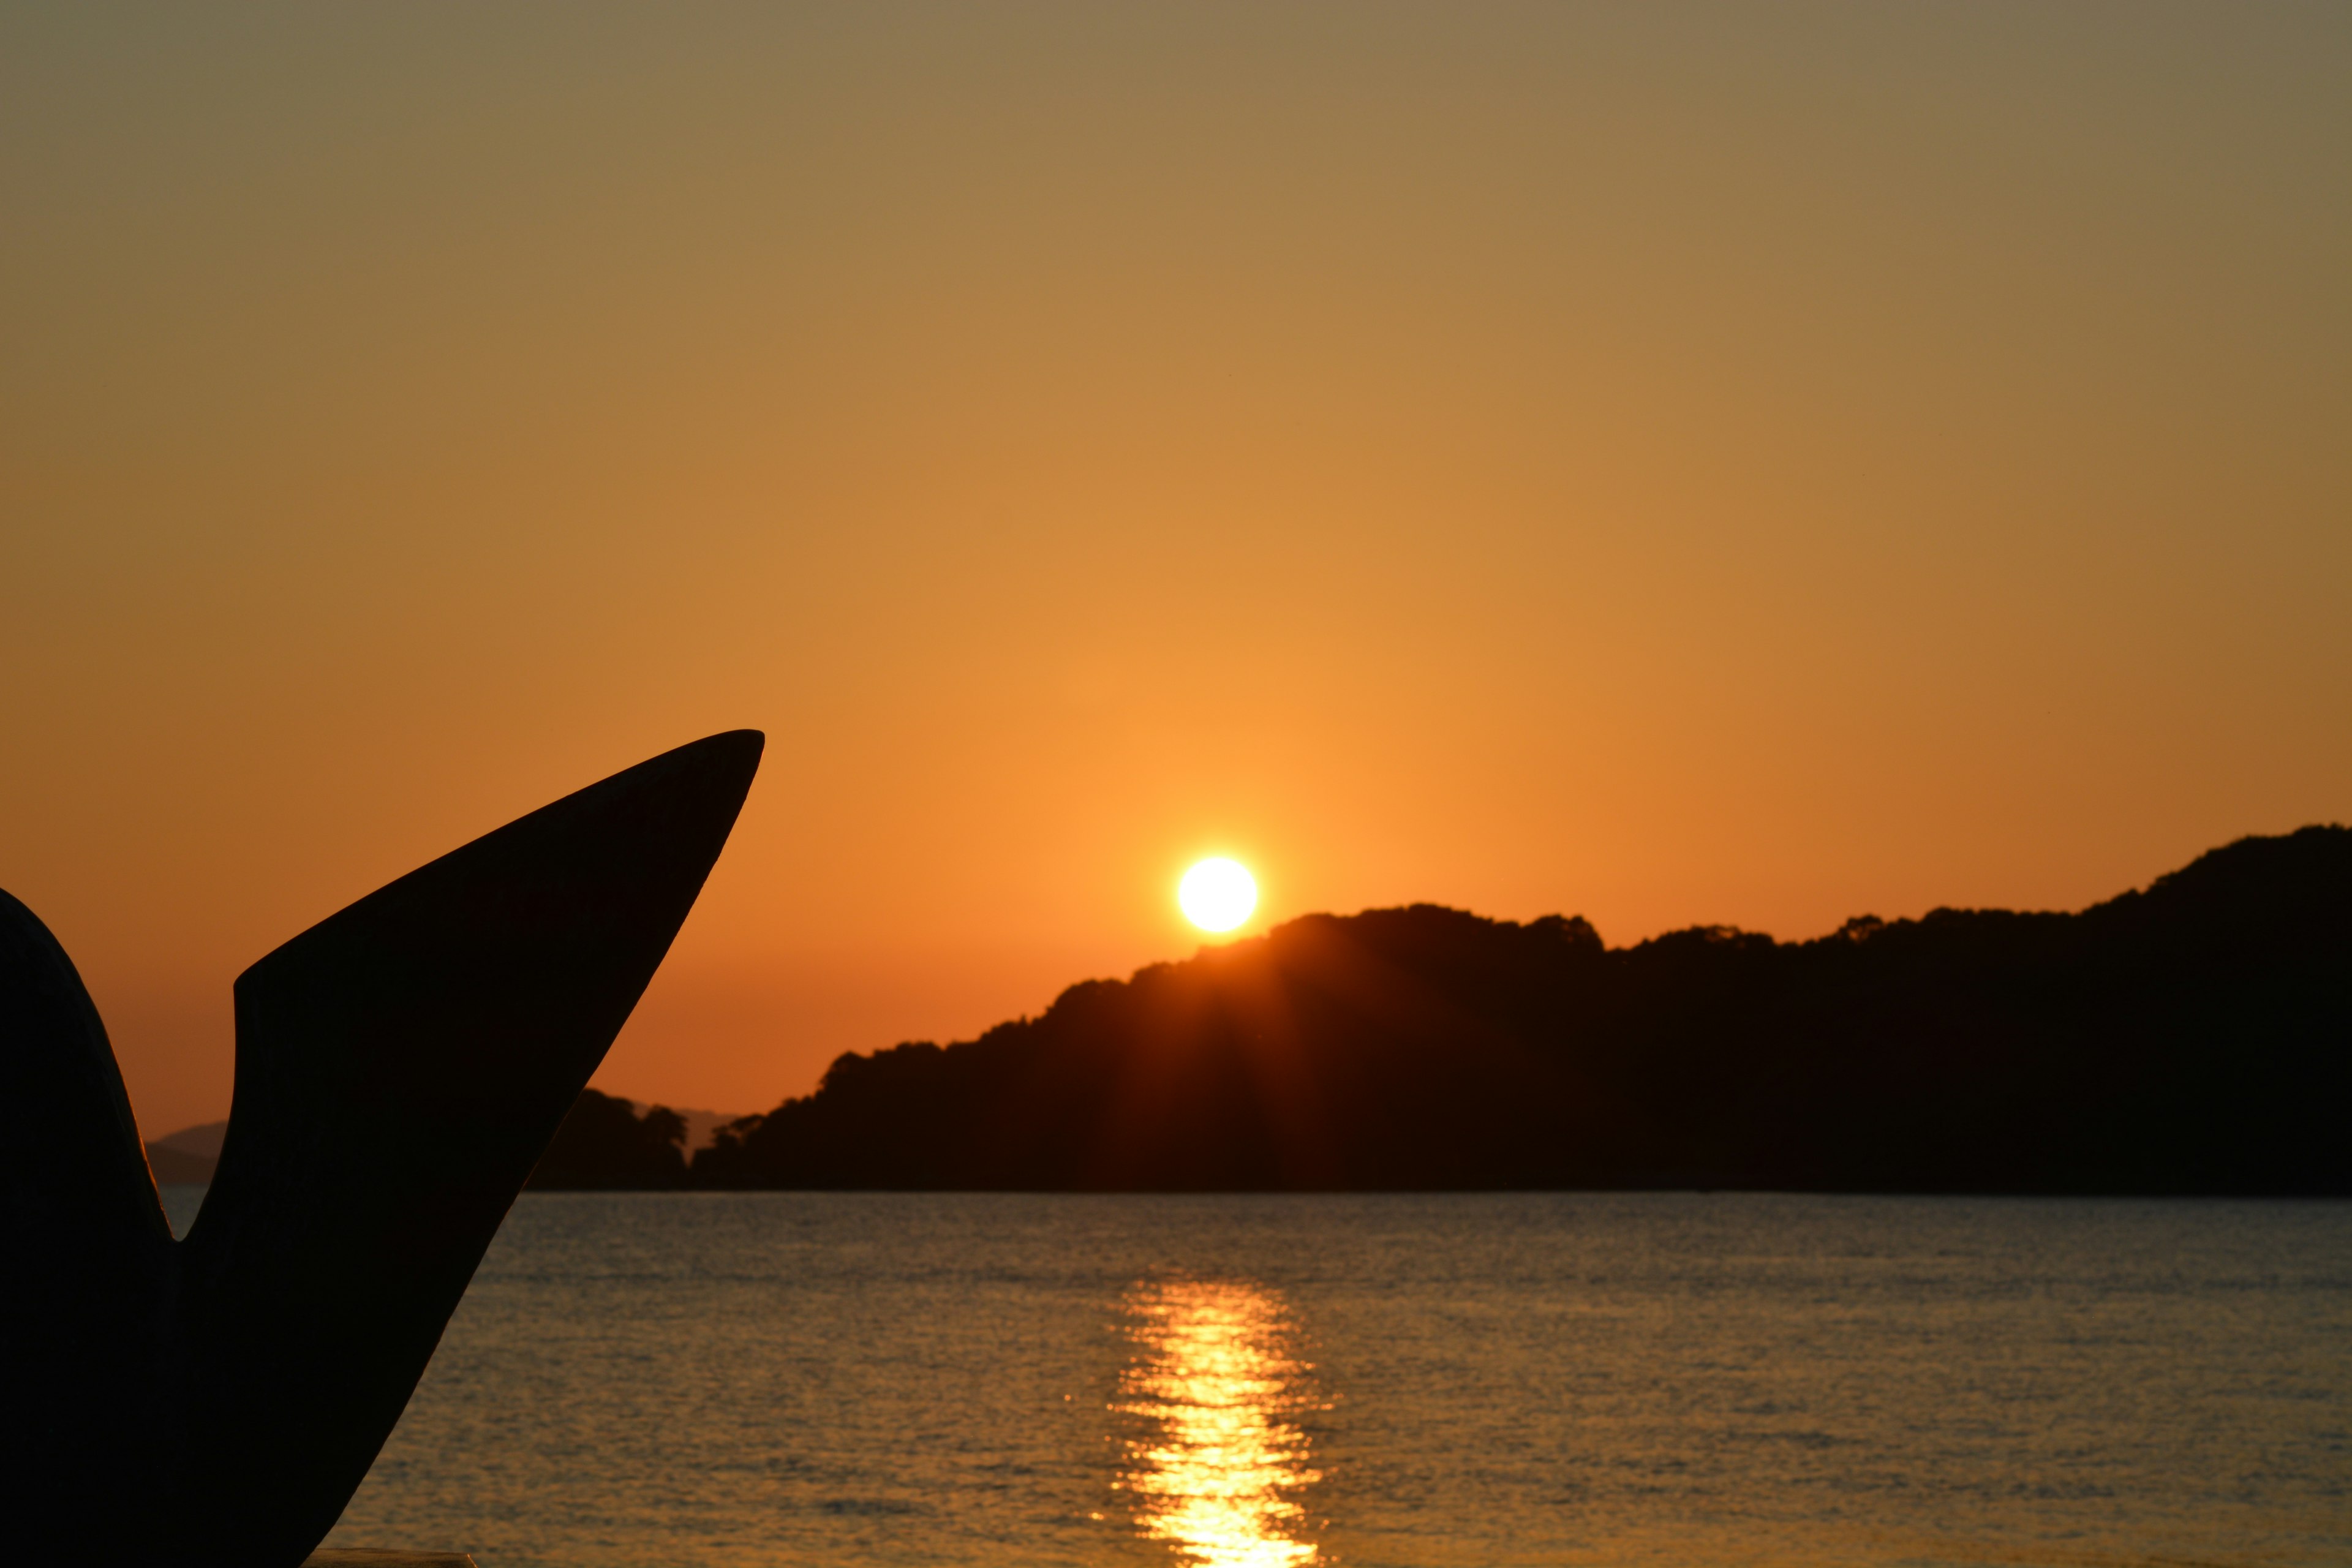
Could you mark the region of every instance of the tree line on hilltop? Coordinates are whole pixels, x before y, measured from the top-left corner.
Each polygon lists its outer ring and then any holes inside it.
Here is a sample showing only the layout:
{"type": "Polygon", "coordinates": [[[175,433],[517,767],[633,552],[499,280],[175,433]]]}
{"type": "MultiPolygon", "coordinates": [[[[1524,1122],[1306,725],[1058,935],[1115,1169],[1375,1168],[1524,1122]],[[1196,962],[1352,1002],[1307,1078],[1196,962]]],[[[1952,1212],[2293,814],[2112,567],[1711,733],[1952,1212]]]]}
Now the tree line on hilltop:
{"type": "Polygon", "coordinates": [[[1429,905],[1295,920],[1258,938],[1066,991],[1045,1012],[945,1047],[923,1041],[836,1059],[814,1092],[727,1126],[689,1161],[677,1116],[587,1092],[533,1179],[541,1187],[1240,1191],[1702,1188],[1903,1192],[2223,1194],[2352,1194],[2352,1142],[2340,1125],[2352,1079],[2352,830],[2315,827],[2235,842],[2150,885],[2075,914],[1939,910],[1916,921],[1859,918],[1821,940],[1790,943],[1726,927],[1698,927],[1611,950],[1583,919],[1552,916],[1520,925],[1429,905]]]}

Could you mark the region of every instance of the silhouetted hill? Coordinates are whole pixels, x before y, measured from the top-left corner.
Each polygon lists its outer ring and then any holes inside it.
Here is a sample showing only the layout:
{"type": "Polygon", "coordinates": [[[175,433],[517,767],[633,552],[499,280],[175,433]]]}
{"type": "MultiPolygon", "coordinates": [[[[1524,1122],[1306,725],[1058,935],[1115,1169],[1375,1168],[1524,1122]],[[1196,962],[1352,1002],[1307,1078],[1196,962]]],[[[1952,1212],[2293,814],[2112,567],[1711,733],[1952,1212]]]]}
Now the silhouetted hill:
{"type": "Polygon", "coordinates": [[[583,1088],[526,1185],[538,1190],[658,1190],[684,1186],[688,1172],[684,1146],[689,1130],[683,1116],[657,1104],[639,1115],[631,1101],[583,1088]]]}
{"type": "Polygon", "coordinates": [[[1705,1187],[1879,1191],[2344,1194],[2352,1191],[2352,1139],[2342,1129],[2352,1058],[2352,830],[2314,827],[2229,845],[2149,886],[2076,914],[1940,910],[1915,921],[1858,918],[1832,937],[1790,944],[1727,928],[1695,928],[1611,951],[1581,918],[1504,923],[1431,905],[1297,920],[1256,939],[1066,991],[1046,1012],[944,1048],[924,1042],[837,1059],[814,1094],[734,1124],[693,1162],[697,1185],[763,1187],[1223,1190],[1705,1187]]]}
{"type": "MultiPolygon", "coordinates": [[[[715,1112],[675,1110],[656,1105],[640,1109],[635,1102],[584,1089],[529,1184],[541,1189],[616,1190],[674,1188],[685,1184],[687,1156],[719,1127],[735,1119],[715,1112]]],[[[152,1173],[158,1185],[210,1184],[228,1124],[223,1121],[185,1129],[150,1142],[144,1146],[152,1173]]]]}

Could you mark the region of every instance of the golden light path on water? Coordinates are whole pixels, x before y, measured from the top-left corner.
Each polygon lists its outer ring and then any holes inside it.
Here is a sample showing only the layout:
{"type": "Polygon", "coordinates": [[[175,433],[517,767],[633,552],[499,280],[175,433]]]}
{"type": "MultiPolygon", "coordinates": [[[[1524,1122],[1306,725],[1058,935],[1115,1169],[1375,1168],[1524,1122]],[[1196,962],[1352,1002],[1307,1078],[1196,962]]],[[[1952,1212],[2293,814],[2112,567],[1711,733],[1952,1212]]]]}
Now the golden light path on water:
{"type": "Polygon", "coordinates": [[[1297,1336],[1278,1295],[1247,1281],[1188,1279],[1149,1282],[1130,1291],[1126,1307],[1136,1350],[1121,1378],[1118,1412],[1139,1419],[1142,1433],[1128,1439],[1118,1480],[1139,1533],[1167,1542],[1182,1559],[1212,1568],[1294,1568],[1318,1559],[1301,1498],[1322,1476],[1310,1467],[1309,1438],[1292,1415],[1318,1406],[1307,1378],[1312,1367],[1291,1353],[1297,1336]]]}

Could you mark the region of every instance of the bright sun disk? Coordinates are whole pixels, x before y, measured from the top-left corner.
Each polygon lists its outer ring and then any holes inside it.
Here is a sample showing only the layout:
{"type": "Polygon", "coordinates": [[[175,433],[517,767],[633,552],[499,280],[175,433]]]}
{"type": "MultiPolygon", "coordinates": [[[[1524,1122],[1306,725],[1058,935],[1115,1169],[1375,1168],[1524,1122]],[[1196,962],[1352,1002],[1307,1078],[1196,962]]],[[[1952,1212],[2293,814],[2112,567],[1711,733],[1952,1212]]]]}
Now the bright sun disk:
{"type": "Polygon", "coordinates": [[[1178,900],[1185,915],[1196,925],[1213,933],[1231,931],[1246,921],[1254,910],[1257,897],[1256,885],[1246,868],[1228,858],[1213,858],[1195,864],[1183,876],[1178,890],[1178,900]]]}

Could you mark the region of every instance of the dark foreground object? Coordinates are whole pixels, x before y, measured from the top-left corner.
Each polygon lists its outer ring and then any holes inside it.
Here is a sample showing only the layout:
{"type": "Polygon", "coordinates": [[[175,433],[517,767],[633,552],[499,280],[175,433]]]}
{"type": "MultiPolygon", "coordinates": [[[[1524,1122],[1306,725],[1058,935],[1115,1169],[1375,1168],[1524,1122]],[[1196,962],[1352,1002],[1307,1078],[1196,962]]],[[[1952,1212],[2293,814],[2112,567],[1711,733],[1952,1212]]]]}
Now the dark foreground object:
{"type": "Polygon", "coordinates": [[[391,1431],[503,1215],[659,964],[730,833],[757,764],[761,737],[737,731],[668,752],[528,816],[395,881],[291,940],[237,979],[235,1107],[211,1191],[187,1239],[171,1238],[103,1028],[69,961],[29,910],[0,893],[0,1489],[15,1562],[130,1568],[296,1568],[331,1529],[391,1431]]]}
{"type": "Polygon", "coordinates": [[[1940,1193],[2342,1194],[2352,1185],[2352,831],[2319,826],[2220,848],[2148,887],[2075,914],[1946,910],[1892,924],[1863,917],[1823,940],[1793,944],[1726,928],[1696,928],[1612,951],[1580,918],[1505,923],[1430,906],[1297,920],[1261,938],[1066,992],[1045,1014],[945,1048],[924,1043],[838,1059],[815,1094],[737,1124],[693,1161],[692,1180],[704,1186],[1070,1190],[1695,1188],[1940,1193]]]}

